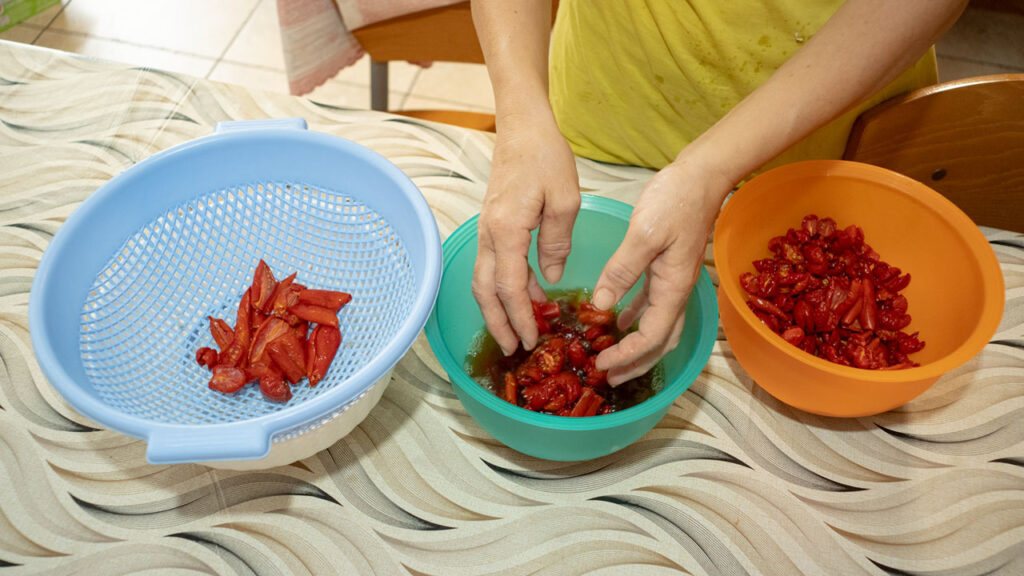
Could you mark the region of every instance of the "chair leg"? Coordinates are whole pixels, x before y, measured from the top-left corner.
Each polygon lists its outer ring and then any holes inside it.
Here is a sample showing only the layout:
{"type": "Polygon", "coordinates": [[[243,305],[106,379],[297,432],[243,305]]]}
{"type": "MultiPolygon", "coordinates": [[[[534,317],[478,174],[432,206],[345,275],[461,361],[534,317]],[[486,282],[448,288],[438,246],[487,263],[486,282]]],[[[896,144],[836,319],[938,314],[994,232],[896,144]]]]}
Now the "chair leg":
{"type": "Polygon", "coordinates": [[[371,60],[370,73],[371,109],[378,111],[386,111],[388,108],[388,93],[389,89],[388,80],[388,63],[371,60]]]}

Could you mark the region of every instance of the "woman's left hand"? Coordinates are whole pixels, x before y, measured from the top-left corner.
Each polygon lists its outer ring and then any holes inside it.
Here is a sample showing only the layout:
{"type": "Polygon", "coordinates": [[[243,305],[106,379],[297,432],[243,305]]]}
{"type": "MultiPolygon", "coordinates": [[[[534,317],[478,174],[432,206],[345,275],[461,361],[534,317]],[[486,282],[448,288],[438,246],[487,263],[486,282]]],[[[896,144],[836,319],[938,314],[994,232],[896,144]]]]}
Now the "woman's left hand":
{"type": "Polygon", "coordinates": [[[597,369],[608,370],[608,382],[614,386],[646,373],[666,354],[678,345],[683,326],[687,299],[697,281],[708,237],[723,200],[733,183],[711,171],[684,160],[677,160],[657,173],[645,187],[634,209],[625,238],[606,265],[594,289],[593,304],[600,309],[609,309],[622,299],[645,272],[645,280],[641,290],[619,317],[618,326],[623,330],[639,320],[638,329],[624,337],[619,343],[601,352],[597,359],[597,369]]]}

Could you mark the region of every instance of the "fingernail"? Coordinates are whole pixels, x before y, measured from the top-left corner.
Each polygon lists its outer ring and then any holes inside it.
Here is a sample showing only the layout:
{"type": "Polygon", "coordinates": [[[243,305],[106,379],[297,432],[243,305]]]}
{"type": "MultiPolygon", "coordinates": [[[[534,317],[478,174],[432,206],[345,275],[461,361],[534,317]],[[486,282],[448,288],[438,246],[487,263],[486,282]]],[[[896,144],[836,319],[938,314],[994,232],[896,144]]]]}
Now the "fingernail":
{"type": "Polygon", "coordinates": [[[592,304],[596,307],[603,310],[611,308],[614,303],[614,297],[611,291],[605,288],[601,288],[596,291],[592,299],[592,304]]]}
{"type": "Polygon", "coordinates": [[[545,268],[543,271],[544,276],[548,283],[553,284],[557,283],[560,279],[564,268],[560,265],[552,264],[545,268]]]}

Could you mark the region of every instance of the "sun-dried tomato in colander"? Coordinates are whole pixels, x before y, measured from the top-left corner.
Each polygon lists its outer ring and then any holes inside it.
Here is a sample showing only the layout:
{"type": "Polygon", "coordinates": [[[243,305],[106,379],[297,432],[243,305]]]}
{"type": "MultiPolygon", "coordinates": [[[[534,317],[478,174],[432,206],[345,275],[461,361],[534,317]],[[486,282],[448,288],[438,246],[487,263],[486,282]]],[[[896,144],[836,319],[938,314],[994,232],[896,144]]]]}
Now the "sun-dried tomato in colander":
{"type": "Polygon", "coordinates": [[[239,304],[234,328],[222,319],[208,317],[211,334],[220,351],[205,346],[196,351],[196,361],[213,372],[208,387],[223,393],[234,393],[250,382],[257,382],[263,395],[271,401],[286,402],[292,398],[291,386],[306,378],[311,386],[316,386],[325,375],[341,343],[337,313],[352,299],[350,294],[336,291],[309,289],[295,282],[296,273],[278,282],[266,263],[261,259],[254,273],[253,283],[243,295],[239,304]]]}
{"type": "Polygon", "coordinates": [[[553,300],[532,303],[540,335],[538,344],[530,353],[520,347],[507,358],[485,330],[468,359],[470,376],[504,400],[532,411],[563,416],[595,416],[622,410],[645,400],[656,392],[658,372],[654,371],[613,388],[608,385],[606,372],[595,369],[595,359],[599,352],[615,344],[622,335],[615,327],[615,312],[599,310],[583,298],[583,291],[564,292],[553,300]]]}
{"type": "Polygon", "coordinates": [[[788,342],[812,354],[838,364],[867,369],[901,369],[919,365],[907,356],[925,347],[917,332],[908,335],[904,330],[911,322],[906,297],[900,293],[910,282],[910,274],[886,263],[865,241],[863,230],[855,225],[840,229],[832,218],[809,215],[803,218],[800,229],[789,229],[785,235],[772,238],[768,246],[774,257],[753,261],[756,273],[742,273],[739,279],[743,289],[750,294],[747,304],[758,318],[788,342]]]}

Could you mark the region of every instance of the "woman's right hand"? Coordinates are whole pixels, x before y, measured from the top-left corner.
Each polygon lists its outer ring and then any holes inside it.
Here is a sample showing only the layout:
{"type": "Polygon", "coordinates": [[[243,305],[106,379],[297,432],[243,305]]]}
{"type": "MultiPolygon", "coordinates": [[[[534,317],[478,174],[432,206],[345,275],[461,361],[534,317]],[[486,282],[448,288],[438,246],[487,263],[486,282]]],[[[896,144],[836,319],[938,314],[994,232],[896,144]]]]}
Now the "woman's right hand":
{"type": "Polygon", "coordinates": [[[544,293],[527,261],[532,231],[538,228],[538,256],[540,271],[549,283],[556,283],[561,277],[566,259],[570,252],[572,231],[581,201],[574,155],[560,132],[549,109],[530,117],[500,117],[488,186],[478,222],[478,249],[472,288],[488,329],[506,355],[513,353],[521,341],[527,351],[536,345],[539,336],[530,299],[545,301],[544,293]]]}

